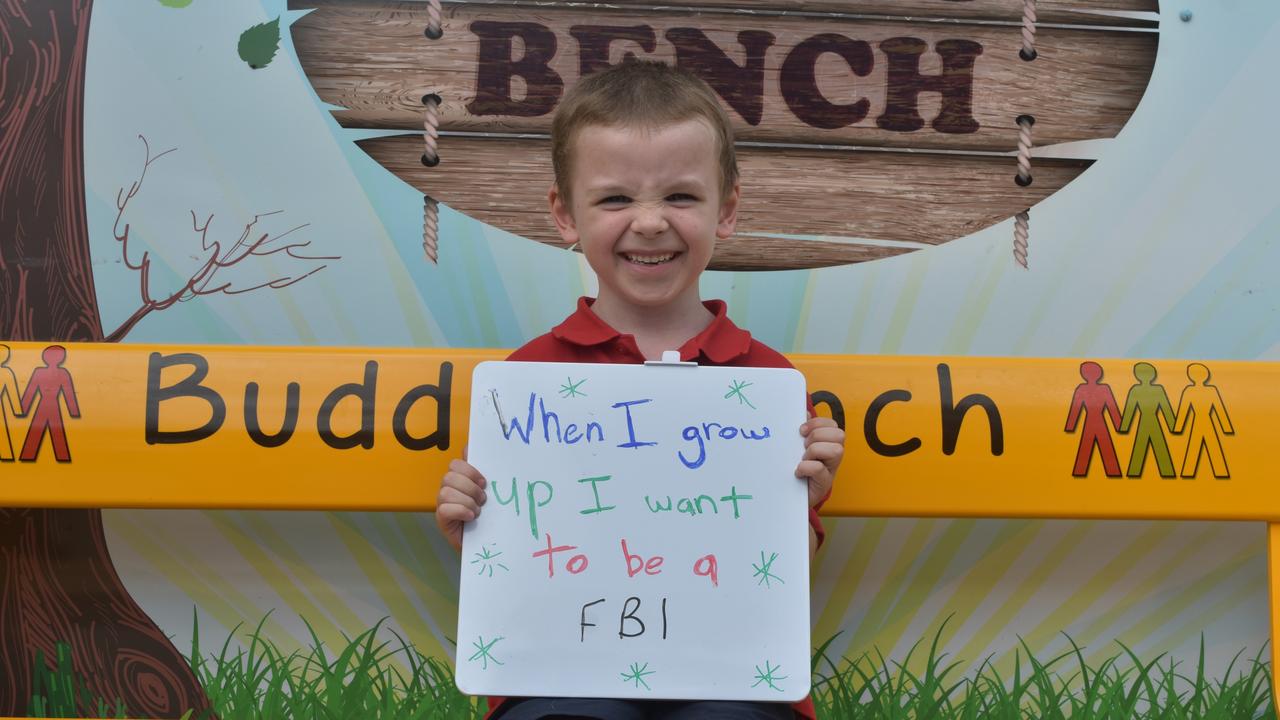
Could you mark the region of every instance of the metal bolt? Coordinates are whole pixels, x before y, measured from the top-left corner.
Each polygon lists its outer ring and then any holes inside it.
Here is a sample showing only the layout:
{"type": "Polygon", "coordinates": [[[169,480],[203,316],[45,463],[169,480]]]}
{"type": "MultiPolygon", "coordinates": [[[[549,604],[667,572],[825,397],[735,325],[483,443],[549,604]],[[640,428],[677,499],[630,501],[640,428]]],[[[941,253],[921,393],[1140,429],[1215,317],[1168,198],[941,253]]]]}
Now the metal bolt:
{"type": "Polygon", "coordinates": [[[1183,9],[1179,16],[1182,22],[1190,22],[1193,17],[1192,11],[1188,9],[1183,9]]]}

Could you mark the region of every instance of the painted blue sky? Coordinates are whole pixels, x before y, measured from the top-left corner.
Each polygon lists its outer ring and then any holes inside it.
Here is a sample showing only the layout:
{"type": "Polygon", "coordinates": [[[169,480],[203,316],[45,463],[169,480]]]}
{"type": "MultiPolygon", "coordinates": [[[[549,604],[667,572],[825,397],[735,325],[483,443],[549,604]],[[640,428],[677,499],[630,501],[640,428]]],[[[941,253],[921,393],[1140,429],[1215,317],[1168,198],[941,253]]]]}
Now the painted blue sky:
{"type": "MultiPolygon", "coordinates": [[[[1280,357],[1277,287],[1267,269],[1280,266],[1277,141],[1261,124],[1280,113],[1280,93],[1268,73],[1280,64],[1280,4],[1199,0],[1168,7],[1163,19],[1158,63],[1146,98],[1117,140],[1097,143],[1100,161],[1081,178],[1033,209],[1031,271],[1021,271],[1011,262],[1011,221],[937,248],[863,265],[794,272],[707,274],[703,291],[729,300],[732,316],[767,342],[793,352],[1143,356],[1238,358],[1280,357]],[[1194,14],[1191,23],[1177,19],[1184,6],[1194,14]]],[[[262,226],[281,230],[305,223],[293,237],[310,239],[317,254],[342,256],[316,275],[284,291],[200,299],[143,320],[129,341],[448,346],[514,346],[548,328],[594,286],[578,257],[511,236],[446,209],[442,217],[440,265],[425,263],[421,248],[421,196],[368,159],[352,142],[361,135],[336,126],[296,63],[287,31],[278,58],[266,69],[250,70],[235,54],[240,31],[280,15],[286,24],[300,14],[285,12],[283,0],[198,0],[185,9],[169,9],[156,2],[99,2],[93,16],[88,77],[87,178],[96,277],[108,329],[138,307],[137,277],[122,265],[111,231],[116,191],[135,179],[143,158],[139,133],[156,149],[178,148],[155,163],[128,214],[136,240],[154,254],[156,294],[171,286],[194,260],[190,213],[214,214],[213,237],[235,236],[255,213],[281,210],[262,226]]],[[[232,275],[247,283],[309,269],[305,263],[271,263],[232,275]]]]}

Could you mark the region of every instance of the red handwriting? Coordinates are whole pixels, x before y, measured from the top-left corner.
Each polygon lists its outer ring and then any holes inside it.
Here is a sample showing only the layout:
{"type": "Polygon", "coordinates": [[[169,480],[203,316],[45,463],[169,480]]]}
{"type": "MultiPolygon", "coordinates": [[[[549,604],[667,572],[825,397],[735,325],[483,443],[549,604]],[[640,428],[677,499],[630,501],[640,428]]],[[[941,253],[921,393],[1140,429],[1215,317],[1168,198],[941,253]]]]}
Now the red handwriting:
{"type": "Polygon", "coordinates": [[[718,587],[718,570],[716,558],[714,554],[709,554],[695,561],[693,568],[694,574],[703,577],[709,577],[714,587],[718,587]]]}
{"type": "MultiPolygon", "coordinates": [[[[662,574],[665,557],[660,555],[646,557],[640,553],[632,553],[626,538],[620,538],[620,547],[626,568],[628,578],[633,578],[642,573],[651,576],[662,574]]],[[[533,559],[546,557],[548,578],[554,578],[558,561],[556,556],[560,553],[571,553],[579,549],[576,545],[556,545],[548,532],[545,536],[546,547],[532,553],[533,559]]],[[[718,587],[718,561],[715,554],[708,554],[696,559],[692,569],[695,576],[709,578],[713,587],[718,587]]],[[[570,556],[563,566],[570,574],[577,575],[586,571],[589,565],[587,554],[579,553],[570,556]]]]}
{"type": "Polygon", "coordinates": [[[621,539],[621,547],[627,567],[628,577],[633,577],[642,571],[647,575],[656,575],[661,573],[661,566],[664,561],[663,556],[654,556],[647,559],[638,554],[631,554],[628,549],[627,540],[621,539]]]}
{"type": "MultiPolygon", "coordinates": [[[[534,558],[546,556],[548,564],[548,577],[554,577],[555,567],[555,554],[559,552],[566,552],[578,549],[577,546],[565,545],[555,546],[548,532],[546,536],[547,547],[532,554],[534,558]]],[[[566,569],[572,574],[579,574],[587,569],[589,561],[586,555],[578,554],[571,557],[566,564],[566,569]]]]}

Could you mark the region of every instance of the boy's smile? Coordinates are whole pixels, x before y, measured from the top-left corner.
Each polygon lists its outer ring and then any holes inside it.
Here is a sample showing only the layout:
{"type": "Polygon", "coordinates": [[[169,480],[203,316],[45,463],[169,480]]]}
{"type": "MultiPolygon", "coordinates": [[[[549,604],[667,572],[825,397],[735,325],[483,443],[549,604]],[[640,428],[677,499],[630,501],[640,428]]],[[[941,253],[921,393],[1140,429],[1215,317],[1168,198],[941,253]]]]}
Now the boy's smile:
{"type": "Polygon", "coordinates": [[[579,130],[574,142],[569,198],[553,188],[550,194],[553,218],[566,242],[578,244],[599,279],[599,296],[593,308],[603,317],[634,317],[642,313],[667,315],[670,319],[687,319],[707,313],[699,299],[698,278],[710,261],[717,239],[731,236],[736,220],[738,188],[722,199],[717,141],[710,127],[701,120],[693,119],[652,129],[592,125],[579,130]]]}

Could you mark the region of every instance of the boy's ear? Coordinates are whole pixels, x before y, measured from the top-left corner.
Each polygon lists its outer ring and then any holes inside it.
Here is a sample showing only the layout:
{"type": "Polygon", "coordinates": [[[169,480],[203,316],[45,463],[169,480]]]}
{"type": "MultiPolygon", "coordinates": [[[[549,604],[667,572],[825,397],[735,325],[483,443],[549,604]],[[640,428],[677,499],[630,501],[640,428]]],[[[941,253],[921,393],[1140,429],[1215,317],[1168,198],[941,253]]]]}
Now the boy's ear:
{"type": "Polygon", "coordinates": [[[724,240],[732,236],[736,228],[737,214],[740,202],[741,189],[739,183],[735,183],[731,191],[721,204],[716,232],[717,239],[724,240]]]}
{"type": "Polygon", "coordinates": [[[559,233],[566,244],[571,246],[579,243],[579,234],[567,200],[560,191],[557,184],[553,182],[548,193],[548,197],[551,215],[559,233]]]}

